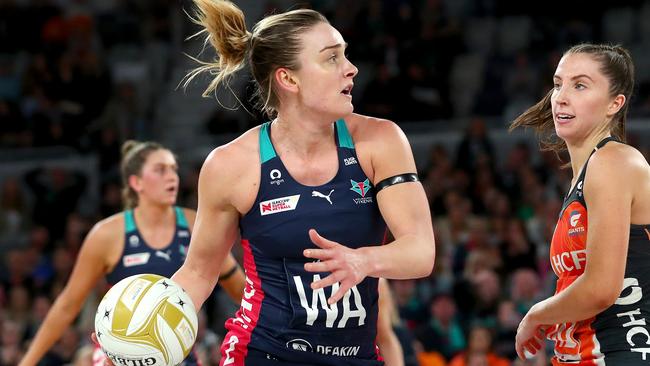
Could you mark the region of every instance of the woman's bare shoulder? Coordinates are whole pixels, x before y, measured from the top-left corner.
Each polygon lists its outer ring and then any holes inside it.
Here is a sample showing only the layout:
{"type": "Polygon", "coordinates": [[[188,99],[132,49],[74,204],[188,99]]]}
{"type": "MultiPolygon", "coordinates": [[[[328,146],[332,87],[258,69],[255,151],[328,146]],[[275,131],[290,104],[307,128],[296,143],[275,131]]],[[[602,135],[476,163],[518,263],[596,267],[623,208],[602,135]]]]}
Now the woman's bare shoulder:
{"type": "MultiPolygon", "coordinates": [[[[234,140],[230,142],[213,149],[207,157],[205,161],[203,169],[217,170],[223,172],[235,172],[249,168],[251,164],[259,163],[259,133],[260,127],[258,126],[246,132],[234,140]]],[[[231,176],[236,174],[227,174],[231,176]]]]}
{"type": "Polygon", "coordinates": [[[94,235],[100,238],[113,238],[122,237],[126,231],[124,230],[125,224],[125,212],[123,211],[114,214],[99,221],[95,224],[89,233],[89,236],[94,235]]]}

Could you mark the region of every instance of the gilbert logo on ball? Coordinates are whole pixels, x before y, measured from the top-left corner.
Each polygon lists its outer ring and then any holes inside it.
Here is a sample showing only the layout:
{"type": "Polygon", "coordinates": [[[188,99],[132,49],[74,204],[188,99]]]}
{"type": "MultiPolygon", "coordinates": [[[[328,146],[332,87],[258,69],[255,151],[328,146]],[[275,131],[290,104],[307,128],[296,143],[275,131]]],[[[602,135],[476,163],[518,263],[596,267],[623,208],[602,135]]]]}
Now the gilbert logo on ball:
{"type": "Polygon", "coordinates": [[[170,279],[155,274],[142,274],[129,277],[120,281],[108,291],[100,303],[95,318],[95,330],[98,342],[106,355],[115,365],[136,366],[168,366],[180,364],[189,353],[196,339],[198,324],[196,310],[191,300],[182,288],[170,279]]]}

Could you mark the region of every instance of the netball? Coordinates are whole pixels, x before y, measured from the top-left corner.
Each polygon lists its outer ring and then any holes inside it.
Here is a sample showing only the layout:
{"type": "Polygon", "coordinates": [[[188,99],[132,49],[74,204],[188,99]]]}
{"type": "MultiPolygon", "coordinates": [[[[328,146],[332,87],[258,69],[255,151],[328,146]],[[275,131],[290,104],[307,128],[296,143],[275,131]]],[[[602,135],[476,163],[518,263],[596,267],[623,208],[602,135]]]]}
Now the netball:
{"type": "Polygon", "coordinates": [[[120,281],[107,292],[98,307],[95,319],[95,330],[97,339],[104,353],[117,365],[141,366],[156,365],[178,365],[188,355],[195,341],[197,332],[197,317],[194,305],[185,291],[170,279],[155,274],[142,274],[128,277],[120,281]]]}

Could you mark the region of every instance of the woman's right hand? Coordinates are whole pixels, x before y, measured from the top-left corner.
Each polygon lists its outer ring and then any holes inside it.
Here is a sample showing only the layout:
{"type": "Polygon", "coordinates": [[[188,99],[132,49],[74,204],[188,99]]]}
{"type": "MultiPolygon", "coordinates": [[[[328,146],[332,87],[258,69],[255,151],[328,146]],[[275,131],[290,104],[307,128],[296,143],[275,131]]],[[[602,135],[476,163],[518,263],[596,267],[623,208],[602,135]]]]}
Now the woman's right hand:
{"type": "Polygon", "coordinates": [[[333,241],[327,239],[318,234],[315,229],[309,229],[309,236],[311,240],[319,249],[305,249],[303,253],[305,257],[319,260],[315,262],[306,263],[304,267],[306,271],[315,272],[330,272],[330,275],[318,281],[312,283],[312,289],[316,289],[331,286],[335,283],[340,283],[340,287],[328,300],[328,304],[333,304],[342,298],[349,289],[358,284],[369,274],[365,271],[368,267],[366,263],[367,257],[363,255],[359,249],[352,249],[333,241]]]}
{"type": "Polygon", "coordinates": [[[546,327],[533,321],[531,314],[534,310],[535,306],[531,309],[521,321],[517,330],[515,346],[516,351],[520,359],[525,360],[530,358],[543,348],[545,336],[545,331],[546,327]]]}

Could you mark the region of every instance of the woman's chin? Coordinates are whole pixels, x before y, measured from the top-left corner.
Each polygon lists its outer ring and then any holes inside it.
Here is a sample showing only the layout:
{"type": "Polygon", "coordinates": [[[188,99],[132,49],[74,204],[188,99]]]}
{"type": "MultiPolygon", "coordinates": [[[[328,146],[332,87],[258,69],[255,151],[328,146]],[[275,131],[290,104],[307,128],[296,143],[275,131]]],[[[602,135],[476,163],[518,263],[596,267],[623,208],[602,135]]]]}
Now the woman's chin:
{"type": "Polygon", "coordinates": [[[555,127],[555,131],[557,136],[562,140],[566,142],[571,141],[575,138],[575,132],[574,130],[573,132],[571,127],[567,125],[560,125],[556,124],[555,127]]]}

